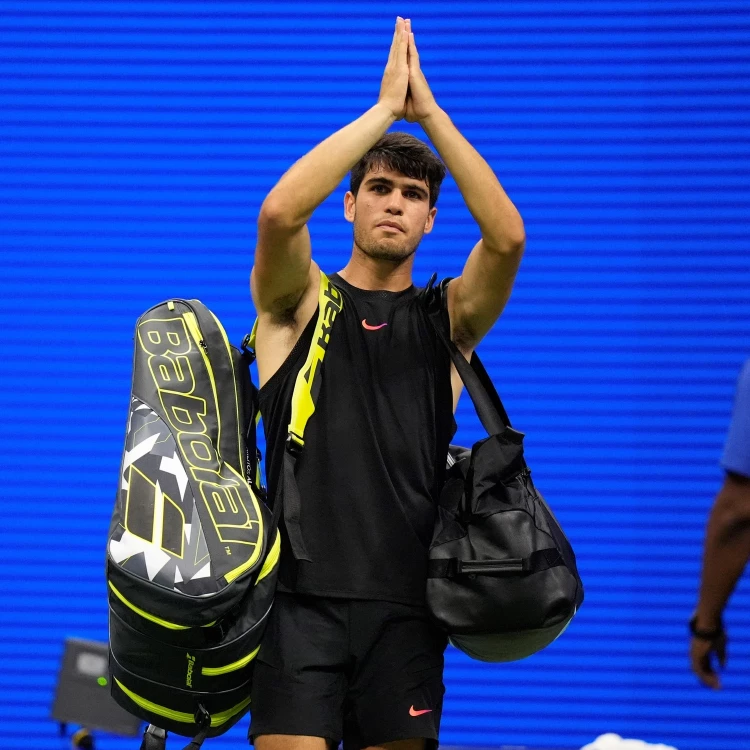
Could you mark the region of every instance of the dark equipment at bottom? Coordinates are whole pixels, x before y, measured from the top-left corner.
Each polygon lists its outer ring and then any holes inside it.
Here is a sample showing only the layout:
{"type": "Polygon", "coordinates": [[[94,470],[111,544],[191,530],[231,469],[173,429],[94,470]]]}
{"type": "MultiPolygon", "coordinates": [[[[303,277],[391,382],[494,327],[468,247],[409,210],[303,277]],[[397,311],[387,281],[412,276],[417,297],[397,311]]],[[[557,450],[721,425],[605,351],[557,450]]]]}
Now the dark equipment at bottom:
{"type": "Polygon", "coordinates": [[[67,724],[74,724],[83,728],[72,736],[72,748],[93,749],[93,738],[89,730],[96,729],[123,736],[135,736],[139,734],[142,722],[120,707],[111,697],[108,672],[108,647],[106,643],[69,637],[65,642],[64,652],[57,682],[54,700],[51,712],[52,718],[60,722],[63,734],[67,724]]]}

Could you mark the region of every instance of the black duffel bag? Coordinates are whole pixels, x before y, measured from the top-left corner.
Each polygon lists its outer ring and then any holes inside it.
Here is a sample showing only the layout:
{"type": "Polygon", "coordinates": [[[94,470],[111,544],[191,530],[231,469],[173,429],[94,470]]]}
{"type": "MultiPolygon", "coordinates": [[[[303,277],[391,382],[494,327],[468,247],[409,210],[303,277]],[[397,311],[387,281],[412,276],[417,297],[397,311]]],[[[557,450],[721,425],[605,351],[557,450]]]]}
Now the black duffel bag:
{"type": "Polygon", "coordinates": [[[446,478],[440,498],[431,548],[427,586],[427,603],[433,617],[448,634],[452,644],[474,659],[495,663],[522,659],[546,647],[564,631],[583,601],[583,588],[573,550],[551,510],[533,484],[523,453],[523,434],[513,429],[500,399],[476,353],[469,364],[447,335],[444,297],[448,279],[435,288],[429,284],[423,297],[428,315],[464,383],[488,437],[475,443],[472,449],[450,446],[446,478]]]}

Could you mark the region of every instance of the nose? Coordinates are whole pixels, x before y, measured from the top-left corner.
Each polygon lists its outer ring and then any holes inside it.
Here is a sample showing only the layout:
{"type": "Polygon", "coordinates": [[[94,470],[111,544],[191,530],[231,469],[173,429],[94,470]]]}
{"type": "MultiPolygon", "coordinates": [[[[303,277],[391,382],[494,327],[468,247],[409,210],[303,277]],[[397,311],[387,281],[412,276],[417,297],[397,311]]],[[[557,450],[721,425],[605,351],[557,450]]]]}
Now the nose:
{"type": "Polygon", "coordinates": [[[393,190],[388,197],[389,199],[385,211],[390,214],[398,216],[403,215],[402,197],[399,191],[393,190]]]}

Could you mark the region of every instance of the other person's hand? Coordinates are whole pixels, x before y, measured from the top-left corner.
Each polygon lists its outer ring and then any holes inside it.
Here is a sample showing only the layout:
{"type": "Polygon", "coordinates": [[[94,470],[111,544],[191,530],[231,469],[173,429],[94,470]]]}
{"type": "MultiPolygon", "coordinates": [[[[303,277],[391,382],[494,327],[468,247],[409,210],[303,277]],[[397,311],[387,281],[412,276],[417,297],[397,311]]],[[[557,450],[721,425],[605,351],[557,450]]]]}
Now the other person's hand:
{"type": "Polygon", "coordinates": [[[406,28],[408,22],[402,18],[398,17],[387,63],[383,75],[378,102],[388,108],[393,114],[396,120],[402,119],[406,111],[406,100],[409,83],[409,69],[407,61],[409,38],[406,28]]]}
{"type": "Polygon", "coordinates": [[[436,110],[438,106],[424,74],[421,69],[418,51],[416,45],[414,35],[411,30],[411,23],[408,19],[405,24],[408,35],[408,54],[409,86],[406,103],[405,119],[409,122],[420,122],[436,110]]]}
{"type": "Polygon", "coordinates": [[[690,643],[690,656],[692,669],[700,681],[706,686],[717,690],[721,688],[720,678],[714,666],[715,659],[723,670],[725,666],[727,655],[726,651],[727,639],[724,629],[720,627],[714,637],[700,637],[693,634],[690,643]]]}

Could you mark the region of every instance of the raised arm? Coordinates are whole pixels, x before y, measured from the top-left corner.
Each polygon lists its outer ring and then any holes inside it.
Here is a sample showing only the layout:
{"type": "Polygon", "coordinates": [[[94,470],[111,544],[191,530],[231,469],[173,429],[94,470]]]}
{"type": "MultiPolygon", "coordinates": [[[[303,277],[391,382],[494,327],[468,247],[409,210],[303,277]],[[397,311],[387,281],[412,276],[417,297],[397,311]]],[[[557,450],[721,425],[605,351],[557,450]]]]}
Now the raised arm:
{"type": "Polygon", "coordinates": [[[421,68],[413,33],[409,27],[409,77],[410,92],[407,102],[406,120],[419,122],[439,153],[456,182],[468,208],[479,227],[481,239],[472,249],[461,275],[452,281],[448,288],[448,306],[451,323],[451,335],[457,346],[468,355],[490,329],[499,316],[509,298],[524,249],[525,237],[523,222],[519,213],[506,194],[489,165],[461,134],[444,111],[437,105],[421,68]]]}
{"type": "Polygon", "coordinates": [[[307,224],[315,209],[333,192],[350,169],[387,130],[390,125],[404,115],[409,73],[407,63],[408,37],[405,20],[398,18],[388,60],[383,76],[378,102],[360,117],[325,140],[294,164],[282,177],[263,202],[258,219],[258,237],[251,280],[252,296],[260,317],[269,316],[281,322],[290,320],[308,289],[317,289],[318,277],[317,268],[311,259],[311,245],[307,224]]]}

